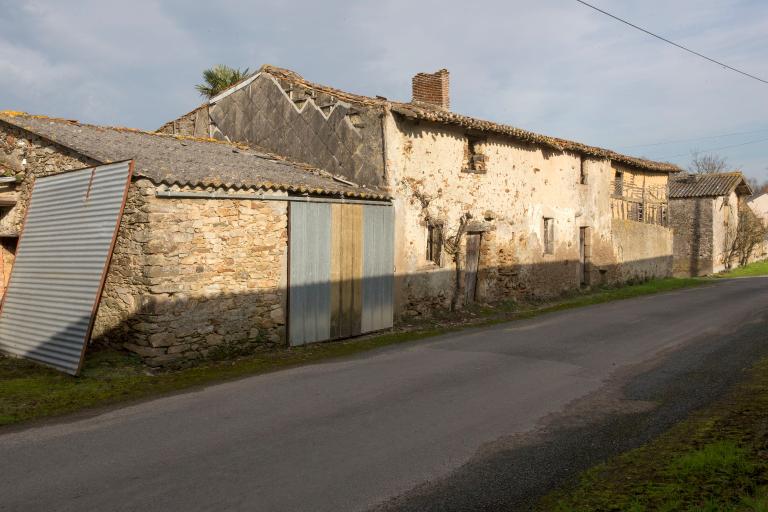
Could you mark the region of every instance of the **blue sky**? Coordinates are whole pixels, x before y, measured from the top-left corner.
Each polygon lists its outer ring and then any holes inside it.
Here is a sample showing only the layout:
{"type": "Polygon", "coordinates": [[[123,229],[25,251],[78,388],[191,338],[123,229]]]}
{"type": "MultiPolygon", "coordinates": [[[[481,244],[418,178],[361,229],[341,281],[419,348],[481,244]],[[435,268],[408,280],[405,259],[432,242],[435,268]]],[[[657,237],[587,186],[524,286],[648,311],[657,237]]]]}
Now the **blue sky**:
{"type": "MultiPolygon", "coordinates": [[[[310,80],[359,93],[408,101],[412,74],[447,67],[451,72],[451,109],[467,114],[637,155],[688,165],[691,151],[715,151],[751,176],[768,180],[768,85],[742,77],[626,27],[571,0],[509,1],[327,1],[322,3],[238,1],[19,1],[0,0],[0,109],[14,109],[95,123],[153,129],[202,102],[194,88],[203,69],[217,63],[254,69],[265,63],[291,68],[310,80]],[[650,144],[683,140],[673,144],[650,144]]],[[[768,79],[768,2],[725,0],[593,0],[596,5],[712,57],[768,79]]]]}

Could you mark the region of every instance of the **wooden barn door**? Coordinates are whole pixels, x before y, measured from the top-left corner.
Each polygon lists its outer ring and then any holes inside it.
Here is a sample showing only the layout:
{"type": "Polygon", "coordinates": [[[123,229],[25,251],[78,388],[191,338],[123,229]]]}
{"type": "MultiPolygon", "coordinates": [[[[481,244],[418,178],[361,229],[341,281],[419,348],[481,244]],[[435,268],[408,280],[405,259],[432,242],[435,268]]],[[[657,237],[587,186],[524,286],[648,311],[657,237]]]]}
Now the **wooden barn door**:
{"type": "Polygon", "coordinates": [[[465,303],[470,303],[475,302],[477,278],[477,273],[479,264],[480,250],[480,246],[482,237],[482,233],[468,233],[466,243],[465,284],[465,303]]]}

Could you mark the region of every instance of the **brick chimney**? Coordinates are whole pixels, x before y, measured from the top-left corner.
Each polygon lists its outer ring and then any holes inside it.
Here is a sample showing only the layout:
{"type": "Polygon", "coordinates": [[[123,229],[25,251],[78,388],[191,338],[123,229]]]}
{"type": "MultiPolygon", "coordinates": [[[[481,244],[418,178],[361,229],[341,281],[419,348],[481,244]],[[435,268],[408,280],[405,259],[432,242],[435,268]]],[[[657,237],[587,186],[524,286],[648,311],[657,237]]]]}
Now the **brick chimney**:
{"type": "Polygon", "coordinates": [[[447,110],[449,109],[449,73],[447,69],[442,69],[434,73],[418,73],[412,79],[412,102],[419,102],[434,105],[447,110]]]}

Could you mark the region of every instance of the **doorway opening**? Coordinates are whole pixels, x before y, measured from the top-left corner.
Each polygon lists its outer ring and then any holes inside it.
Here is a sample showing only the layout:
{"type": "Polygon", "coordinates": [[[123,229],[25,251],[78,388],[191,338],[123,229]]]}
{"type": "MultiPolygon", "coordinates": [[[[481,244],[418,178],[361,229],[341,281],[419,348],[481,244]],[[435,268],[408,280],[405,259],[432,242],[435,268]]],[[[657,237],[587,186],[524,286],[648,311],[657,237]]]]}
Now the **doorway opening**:
{"type": "Polygon", "coordinates": [[[580,227],[579,234],[580,241],[579,245],[580,249],[580,286],[590,286],[590,267],[591,245],[591,231],[589,227],[580,227]]]}

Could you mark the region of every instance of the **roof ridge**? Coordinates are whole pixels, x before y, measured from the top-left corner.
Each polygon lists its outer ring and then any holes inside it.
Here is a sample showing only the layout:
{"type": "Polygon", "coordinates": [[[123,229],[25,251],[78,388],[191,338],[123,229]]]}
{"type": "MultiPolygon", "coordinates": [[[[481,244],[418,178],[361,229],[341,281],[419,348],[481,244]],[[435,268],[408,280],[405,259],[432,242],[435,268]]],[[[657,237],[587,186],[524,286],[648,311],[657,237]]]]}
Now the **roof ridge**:
{"type": "Polygon", "coordinates": [[[259,73],[263,72],[285,80],[336,96],[343,100],[364,105],[374,105],[392,109],[399,114],[447,124],[455,124],[478,130],[495,132],[515,138],[542,144],[560,151],[568,151],[606,158],[622,163],[660,172],[678,172],[682,169],[674,164],[625,155],[609,149],[589,145],[579,142],[537,133],[510,125],[481,119],[450,111],[438,110],[428,105],[402,102],[355,94],[306,80],[300,74],[288,69],[266,64],[259,68],[259,73]]]}

